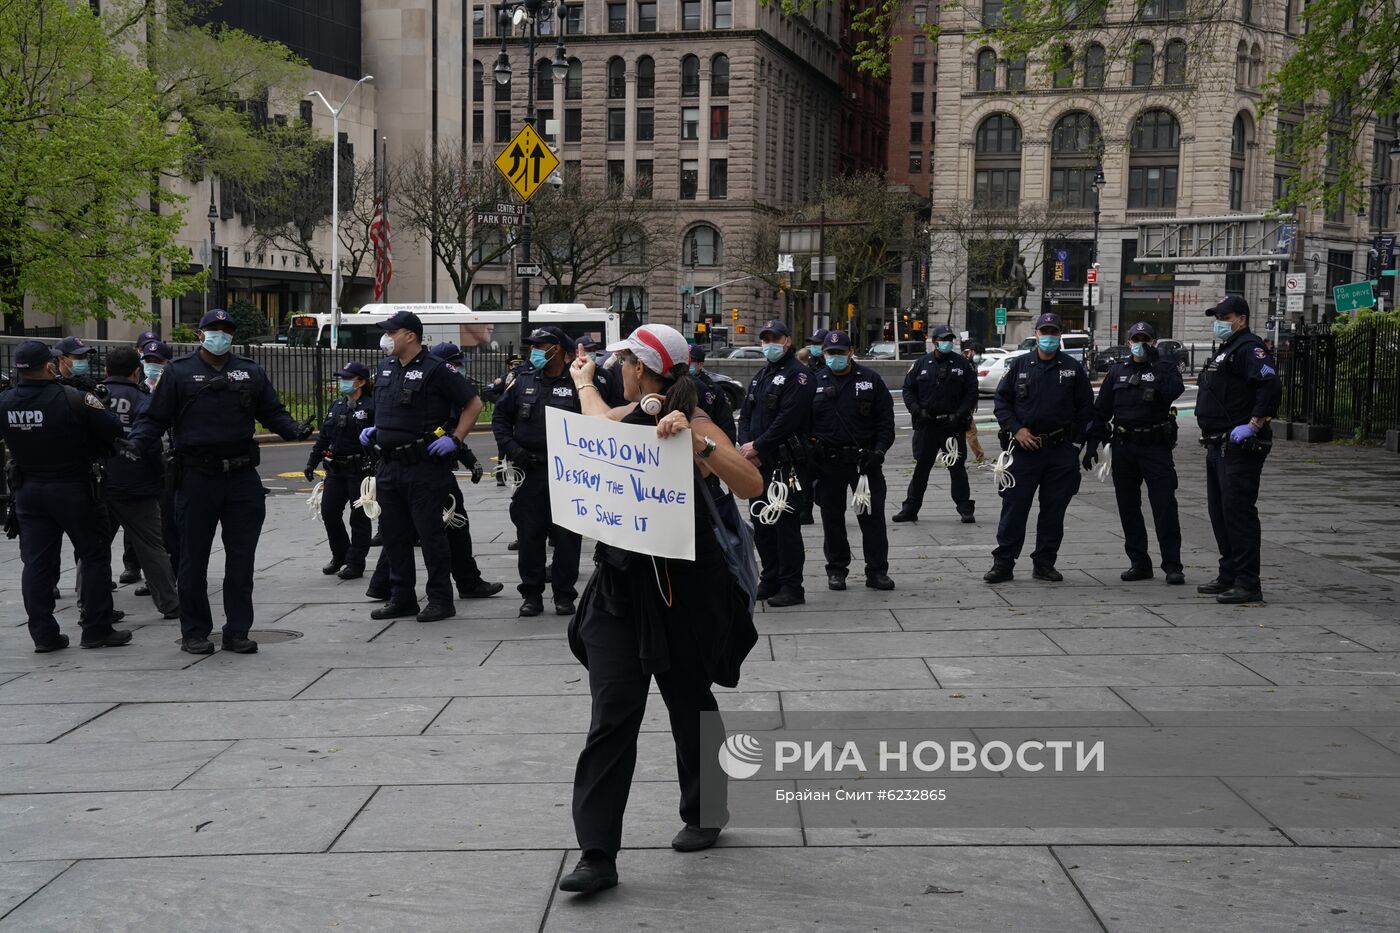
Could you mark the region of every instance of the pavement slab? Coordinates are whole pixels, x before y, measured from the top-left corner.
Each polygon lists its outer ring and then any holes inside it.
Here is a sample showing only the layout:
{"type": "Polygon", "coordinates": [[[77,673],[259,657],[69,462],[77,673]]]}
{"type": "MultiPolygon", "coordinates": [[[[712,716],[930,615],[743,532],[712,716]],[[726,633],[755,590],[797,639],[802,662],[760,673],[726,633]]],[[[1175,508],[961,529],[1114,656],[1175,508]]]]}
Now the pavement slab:
{"type": "Polygon", "coordinates": [[[113,708],[111,704],[102,703],[88,704],[75,703],[51,705],[0,705],[0,744],[39,742],[50,742],[94,719],[113,708]]]}

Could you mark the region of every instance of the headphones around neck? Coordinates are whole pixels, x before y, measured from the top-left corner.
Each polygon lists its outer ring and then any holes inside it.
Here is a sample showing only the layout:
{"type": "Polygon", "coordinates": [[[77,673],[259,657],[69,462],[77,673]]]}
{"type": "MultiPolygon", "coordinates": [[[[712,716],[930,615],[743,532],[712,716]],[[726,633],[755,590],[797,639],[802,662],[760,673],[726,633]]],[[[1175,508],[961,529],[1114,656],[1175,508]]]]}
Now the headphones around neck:
{"type": "Polygon", "coordinates": [[[655,417],[660,414],[665,402],[665,397],[659,394],[649,393],[641,399],[639,405],[642,411],[649,416],[655,417]]]}

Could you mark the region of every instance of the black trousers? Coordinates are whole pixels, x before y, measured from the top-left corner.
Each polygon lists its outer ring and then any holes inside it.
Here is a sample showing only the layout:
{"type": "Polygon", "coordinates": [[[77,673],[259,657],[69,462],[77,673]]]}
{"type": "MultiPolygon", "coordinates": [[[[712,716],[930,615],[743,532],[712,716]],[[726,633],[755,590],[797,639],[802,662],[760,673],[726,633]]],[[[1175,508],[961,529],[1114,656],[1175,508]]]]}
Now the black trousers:
{"type": "Polygon", "coordinates": [[[179,526],[176,520],[175,492],[162,492],[159,500],[162,524],[162,537],[165,549],[173,572],[178,578],[180,545],[180,537],[179,526]]]}
{"type": "Polygon", "coordinates": [[[225,621],[221,632],[227,637],[246,637],[254,621],[252,598],[256,548],[265,516],[265,490],[255,469],[251,467],[227,472],[204,472],[186,467],[175,497],[176,520],[180,528],[180,555],[177,576],[182,638],[208,638],[213,626],[208,590],[208,568],[216,529],[220,531],[225,554],[222,590],[225,621]]]}
{"type": "Polygon", "coordinates": [[[455,484],[448,461],[436,458],[411,465],[391,461],[380,463],[376,481],[377,499],[381,507],[381,531],[392,577],[391,602],[403,605],[417,605],[414,537],[421,545],[425,570],[427,602],[432,605],[453,606],[450,549],[442,515],[451,499],[455,484]]]}
{"type": "Polygon", "coordinates": [[[1171,447],[1165,444],[1149,445],[1115,443],[1112,448],[1111,472],[1125,541],[1125,551],[1133,567],[1151,568],[1146,527],[1141,507],[1141,485],[1146,484],[1156,535],[1161,553],[1161,568],[1165,573],[1181,572],[1181,533],[1175,492],[1178,484],[1171,447]]]}
{"type": "Polygon", "coordinates": [[[577,596],[577,584],[581,545],[580,535],[553,524],[547,481],[547,470],[543,467],[531,467],[525,471],[524,479],[512,496],[510,516],[517,530],[518,547],[519,591],[526,598],[542,598],[546,580],[546,545],[552,541],[554,549],[549,575],[553,596],[556,600],[574,600],[577,596]]]}
{"type": "Polygon", "coordinates": [[[1262,471],[1268,452],[1249,452],[1229,443],[1207,448],[1206,472],[1209,515],[1220,555],[1218,581],[1248,590],[1256,590],[1260,588],[1261,534],[1257,505],[1262,471]]]}
{"type": "Polygon", "coordinates": [[[916,515],[922,506],[928,483],[928,479],[936,458],[943,450],[949,437],[956,438],[959,459],[949,470],[952,498],[960,514],[965,514],[973,510],[966,464],[967,449],[965,432],[958,428],[942,424],[938,425],[925,425],[915,428],[911,447],[915,457],[915,467],[903,505],[903,511],[916,515]]]}
{"type": "Polygon", "coordinates": [[[993,552],[994,561],[1014,564],[1023,547],[1029,515],[1038,490],[1040,506],[1036,532],[1036,545],[1031,555],[1034,565],[1054,566],[1064,534],[1064,516],[1071,500],[1080,487],[1081,473],[1077,447],[1066,443],[1050,449],[1026,450],[1013,442],[1011,474],[1015,479],[1015,486],[1002,492],[1002,507],[997,532],[997,546],[993,552]]]}
{"type": "Polygon", "coordinates": [[[361,509],[351,506],[349,517],[350,531],[348,535],[341,517],[346,506],[359,498],[363,476],[355,473],[342,473],[330,467],[327,472],[323,485],[320,512],[327,534],[332,560],[363,568],[366,561],[372,529],[370,520],[361,509]]]}
{"type": "MultiPolygon", "coordinates": [[[[817,467],[817,504],[821,512],[824,540],[823,544],[827,575],[846,577],[852,558],[846,525],[847,494],[856,487],[859,477],[855,464],[819,463],[817,467]]],[[[876,470],[868,477],[872,503],[870,513],[856,515],[861,534],[866,576],[887,573],[889,568],[887,530],[885,520],[886,484],[882,471],[876,470]]]]}
{"type": "MultiPolygon", "coordinates": [[[[636,761],[638,735],[645,711],[651,676],[644,672],[638,658],[636,623],[586,604],[578,631],[586,651],[592,709],[589,732],[576,767],[572,810],[580,851],[598,850],[614,858],[621,846],[623,821],[636,761]]],[[[701,713],[718,709],[709,681],[695,656],[676,651],[673,645],[670,670],[654,675],[668,711],[675,748],[681,795],[679,812],[682,822],[699,825],[702,774],[710,804],[724,799],[725,777],[718,765],[718,747],[701,748],[701,713]]]]}
{"type": "Polygon", "coordinates": [[[163,614],[173,613],[179,609],[175,578],[165,551],[162,533],[162,518],[158,496],[122,498],[109,495],[106,500],[108,513],[114,525],[109,529],[113,536],[119,526],[124,532],[124,539],[139,557],[139,566],[143,568],[147,585],[156,608],[163,614]]]}
{"type": "Polygon", "coordinates": [[[59,578],[62,544],[65,533],[72,542],[80,564],[79,585],[84,608],[79,620],[85,637],[100,638],[112,630],[113,608],[110,586],[110,535],[105,524],[92,520],[98,501],[88,481],[36,481],[29,478],[13,492],[20,531],[20,554],[23,565],[21,584],[30,635],[36,645],[55,643],[61,631],[55,617],[53,592],[59,578]]]}
{"type": "Polygon", "coordinates": [[[125,532],[123,538],[123,549],[121,557],[124,571],[142,573],[142,567],[133,538],[129,532],[125,532]]]}
{"type": "MultiPolygon", "coordinates": [[[[805,555],[798,512],[784,511],[773,525],[765,524],[754,517],[752,521],[755,543],[760,559],[760,582],[781,591],[804,593],[803,578],[805,555]]],[[[756,504],[767,504],[767,485],[764,494],[749,501],[753,510],[756,504]]],[[[789,471],[785,466],[782,470],[784,482],[788,479],[789,471]]],[[[772,471],[761,468],[767,480],[772,471]]],[[[790,499],[789,503],[795,510],[796,506],[790,499]]]]}

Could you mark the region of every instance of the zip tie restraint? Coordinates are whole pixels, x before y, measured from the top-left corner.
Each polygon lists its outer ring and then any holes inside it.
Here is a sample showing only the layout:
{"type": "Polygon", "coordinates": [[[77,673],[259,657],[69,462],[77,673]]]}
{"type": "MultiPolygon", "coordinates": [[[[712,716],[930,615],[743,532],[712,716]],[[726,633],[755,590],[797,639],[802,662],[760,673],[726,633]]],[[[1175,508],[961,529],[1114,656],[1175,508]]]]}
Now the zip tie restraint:
{"type": "Polygon", "coordinates": [[[870,514],[872,507],[872,495],[870,489],[868,474],[860,473],[852,498],[853,510],[857,515],[870,514]]]}
{"type": "Polygon", "coordinates": [[[789,486],[781,480],[781,471],[775,469],[766,494],[767,502],[753,502],[750,507],[751,514],[760,522],[766,525],[776,524],[783,512],[793,512],[792,508],[788,503],[789,486]]]}
{"type": "Polygon", "coordinates": [[[517,489],[524,481],[524,472],[512,463],[509,458],[502,457],[499,464],[494,473],[503,479],[508,488],[517,489]]]}
{"type": "Polygon", "coordinates": [[[319,517],[320,508],[323,496],[324,481],[318,481],[308,495],[307,503],[307,507],[310,514],[315,517],[319,517]]]}
{"type": "Polygon", "coordinates": [[[1111,474],[1112,452],[1112,446],[1106,444],[1102,450],[1102,455],[1097,470],[1097,477],[1101,483],[1106,481],[1111,474]]]}
{"type": "Polygon", "coordinates": [[[954,466],[960,458],[958,449],[957,438],[950,436],[946,442],[943,451],[938,454],[935,459],[935,465],[941,468],[950,468],[954,466]]]}
{"type": "Polygon", "coordinates": [[[446,507],[443,513],[443,521],[445,526],[451,528],[460,528],[466,526],[468,522],[467,517],[463,514],[456,511],[455,506],[455,501],[450,495],[446,507]]]}
{"type": "Polygon", "coordinates": [[[999,492],[1003,493],[1014,487],[1016,483],[1015,477],[1010,471],[1013,461],[1013,452],[1009,448],[1000,453],[996,459],[993,469],[993,476],[999,492]]]}
{"type": "Polygon", "coordinates": [[[367,517],[373,520],[379,517],[381,510],[376,497],[376,482],[374,476],[366,476],[361,482],[360,497],[352,503],[352,508],[360,508],[367,517]]]}

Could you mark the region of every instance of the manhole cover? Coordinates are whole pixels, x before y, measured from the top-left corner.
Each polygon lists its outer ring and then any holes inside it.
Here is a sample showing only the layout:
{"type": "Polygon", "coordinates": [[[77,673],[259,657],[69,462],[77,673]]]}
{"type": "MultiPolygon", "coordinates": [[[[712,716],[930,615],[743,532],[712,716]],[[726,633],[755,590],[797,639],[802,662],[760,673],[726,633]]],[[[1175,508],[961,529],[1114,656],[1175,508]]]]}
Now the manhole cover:
{"type": "MultiPolygon", "coordinates": [[[[286,630],[255,629],[250,633],[250,637],[261,645],[266,644],[272,644],[290,641],[303,637],[303,633],[286,630]]],[[[217,644],[221,643],[221,632],[211,633],[210,640],[217,644]]],[[[182,640],[177,638],[174,643],[180,644],[182,640]]]]}

